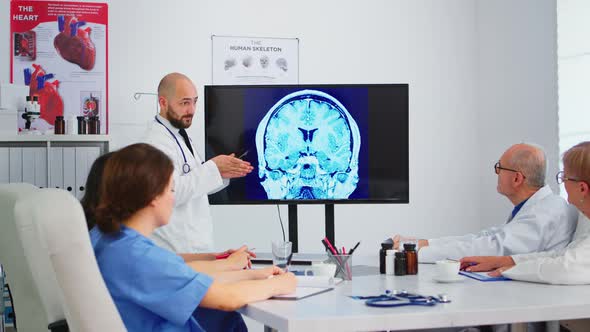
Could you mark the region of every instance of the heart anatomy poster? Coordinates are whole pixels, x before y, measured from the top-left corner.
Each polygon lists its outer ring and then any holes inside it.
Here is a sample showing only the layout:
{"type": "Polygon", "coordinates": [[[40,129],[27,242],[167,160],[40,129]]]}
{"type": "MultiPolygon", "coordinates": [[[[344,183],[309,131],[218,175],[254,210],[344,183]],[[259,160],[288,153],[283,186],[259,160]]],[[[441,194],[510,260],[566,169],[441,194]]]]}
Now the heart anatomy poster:
{"type": "MultiPolygon", "coordinates": [[[[22,1],[12,0],[10,17],[11,23],[11,64],[10,79],[13,84],[29,85],[29,94],[32,100],[36,98],[40,107],[40,115],[30,125],[30,129],[45,132],[52,131],[57,116],[63,116],[67,120],[81,116],[100,121],[100,134],[108,134],[108,61],[107,57],[108,33],[108,7],[106,3],[51,1],[22,1]]],[[[25,127],[25,120],[19,114],[19,132],[25,127]]]]}

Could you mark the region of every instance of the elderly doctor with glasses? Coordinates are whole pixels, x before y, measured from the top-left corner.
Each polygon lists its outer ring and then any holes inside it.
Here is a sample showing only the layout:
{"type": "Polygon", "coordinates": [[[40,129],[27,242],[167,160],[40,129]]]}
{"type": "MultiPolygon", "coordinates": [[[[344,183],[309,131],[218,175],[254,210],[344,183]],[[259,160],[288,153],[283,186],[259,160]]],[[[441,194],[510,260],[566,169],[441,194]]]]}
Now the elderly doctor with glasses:
{"type": "MultiPolygon", "coordinates": [[[[505,223],[500,225],[485,229],[475,234],[471,234],[433,239],[423,239],[418,241],[420,262],[434,262],[438,260],[449,258],[456,259],[467,256],[497,256],[523,254],[551,250],[558,250],[564,248],[570,241],[576,225],[576,212],[570,208],[565,200],[552,192],[549,186],[545,185],[546,161],[545,155],[542,149],[536,146],[528,144],[516,144],[507,149],[493,168],[498,177],[497,191],[508,198],[514,206],[505,223]]],[[[406,238],[396,235],[393,237],[395,248],[406,238]]]]}
{"type": "Polygon", "coordinates": [[[579,212],[577,228],[571,243],[565,248],[536,253],[511,255],[496,257],[466,257],[461,260],[463,266],[473,265],[465,268],[470,271],[487,271],[494,270],[489,274],[495,276],[502,275],[515,280],[554,284],[590,284],[590,169],[590,140],[578,144],[564,153],[563,157],[564,171],[559,172],[556,176],[557,183],[563,183],[568,195],[568,200],[579,212]]]}

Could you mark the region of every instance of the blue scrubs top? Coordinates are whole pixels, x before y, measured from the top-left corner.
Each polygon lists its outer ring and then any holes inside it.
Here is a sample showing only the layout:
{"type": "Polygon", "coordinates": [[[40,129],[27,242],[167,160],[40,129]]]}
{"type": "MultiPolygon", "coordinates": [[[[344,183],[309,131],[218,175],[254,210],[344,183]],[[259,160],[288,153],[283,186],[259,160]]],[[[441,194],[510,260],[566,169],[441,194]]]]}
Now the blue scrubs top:
{"type": "Polygon", "coordinates": [[[90,236],[100,271],[125,325],[129,331],[204,331],[192,315],[212,283],[212,279],[207,275],[196,272],[188,266],[180,256],[157,246],[149,239],[130,228],[122,226],[121,231],[113,235],[103,234],[96,226],[91,230],[90,236]]]}

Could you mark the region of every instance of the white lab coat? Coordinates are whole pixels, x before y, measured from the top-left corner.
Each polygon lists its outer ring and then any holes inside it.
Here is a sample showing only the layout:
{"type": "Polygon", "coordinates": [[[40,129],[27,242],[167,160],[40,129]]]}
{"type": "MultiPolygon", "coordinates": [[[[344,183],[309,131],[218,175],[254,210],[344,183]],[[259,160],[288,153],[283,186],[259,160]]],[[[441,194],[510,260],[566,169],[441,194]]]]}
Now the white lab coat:
{"type": "Polygon", "coordinates": [[[149,126],[143,141],[158,148],[171,158],[174,164],[175,198],[175,206],[169,224],[156,229],[151,237],[156,244],[177,253],[184,253],[205,252],[213,250],[213,227],[209,204],[208,195],[220,190],[229,184],[229,180],[222,179],[218,169],[213,161],[202,162],[193,144],[194,158],[177,129],[165,119],[157,114],[158,119],[177,137],[178,144],[165,127],[154,120],[149,126]],[[183,174],[184,159],[180,149],[181,147],[191,168],[189,173],[183,174]]]}
{"type": "Polygon", "coordinates": [[[446,258],[459,259],[466,256],[496,256],[520,254],[560,249],[565,247],[570,241],[576,227],[577,211],[569,208],[567,202],[559,196],[554,194],[549,186],[544,186],[528,199],[517,214],[503,225],[487,228],[476,234],[470,234],[462,236],[446,237],[435,239],[429,239],[429,246],[419,249],[419,262],[431,263],[446,258]]]}
{"type": "Polygon", "coordinates": [[[590,284],[590,219],[580,212],[578,220],[578,225],[572,242],[565,248],[557,250],[529,254],[515,255],[511,256],[517,265],[503,272],[503,275],[512,279],[526,281],[555,284],[590,284]]]}

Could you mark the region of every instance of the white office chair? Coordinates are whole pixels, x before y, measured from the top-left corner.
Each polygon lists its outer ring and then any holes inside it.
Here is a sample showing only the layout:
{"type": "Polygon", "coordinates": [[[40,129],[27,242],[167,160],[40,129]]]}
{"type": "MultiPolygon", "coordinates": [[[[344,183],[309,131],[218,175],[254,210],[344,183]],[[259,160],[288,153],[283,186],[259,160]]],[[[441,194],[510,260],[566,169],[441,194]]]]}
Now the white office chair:
{"type": "MultiPolygon", "coordinates": [[[[47,312],[44,300],[48,298],[39,293],[35,284],[34,279],[26,259],[24,249],[18,233],[14,212],[15,205],[18,200],[29,201],[31,195],[40,190],[34,186],[26,183],[15,183],[11,184],[0,184],[0,262],[4,267],[12,295],[14,312],[16,316],[17,327],[19,332],[30,332],[47,331],[49,324],[64,318],[63,312],[59,313],[47,312]]],[[[61,306],[57,307],[61,310],[61,306]]]]}
{"type": "MultiPolygon", "coordinates": [[[[57,280],[63,301],[63,308],[70,331],[126,331],[124,325],[105,285],[97,265],[91,244],[84,214],[80,204],[72,195],[62,189],[44,189],[38,191],[26,199],[20,199],[17,203],[15,209],[15,216],[19,224],[35,227],[38,235],[38,246],[35,250],[44,251],[50,262],[51,267],[43,267],[39,264],[37,254],[30,250],[31,255],[27,257],[30,265],[34,269],[43,269],[46,276],[52,275],[57,280]]],[[[39,288],[47,285],[38,284],[39,288]]]]}

